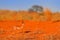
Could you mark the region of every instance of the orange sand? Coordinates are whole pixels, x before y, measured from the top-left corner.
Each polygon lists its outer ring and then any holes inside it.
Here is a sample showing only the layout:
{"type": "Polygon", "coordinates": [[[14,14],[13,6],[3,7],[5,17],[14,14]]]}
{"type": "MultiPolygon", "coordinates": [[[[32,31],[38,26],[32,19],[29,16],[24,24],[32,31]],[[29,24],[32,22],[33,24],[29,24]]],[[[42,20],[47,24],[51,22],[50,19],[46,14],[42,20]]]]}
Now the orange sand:
{"type": "MultiPolygon", "coordinates": [[[[18,39],[19,36],[22,40],[25,40],[22,38],[33,37],[35,36],[36,38],[32,40],[43,40],[44,38],[41,36],[53,35],[60,31],[60,22],[49,22],[51,21],[46,22],[48,21],[44,22],[34,21],[24,20],[22,24],[22,21],[23,20],[18,20],[20,21],[0,21],[0,29],[3,29],[5,31],[2,35],[0,32],[0,39],[1,37],[5,38],[6,37],[7,38],[7,37],[12,35],[13,36],[17,38],[16,40],[19,40],[18,39]],[[15,26],[20,28],[21,29],[15,29],[14,31],[14,28],[15,26]],[[31,32],[26,33],[24,32],[29,31],[31,32]],[[23,24],[24,24],[22,29],[21,27],[22,25],[23,24]],[[40,32],[42,33],[37,33],[40,32]],[[42,39],[40,38],[42,37],[42,39]]],[[[8,39],[5,40],[14,40],[16,39],[11,38],[8,38],[8,39]]],[[[47,40],[47,39],[46,38],[46,40],[47,40]]]]}

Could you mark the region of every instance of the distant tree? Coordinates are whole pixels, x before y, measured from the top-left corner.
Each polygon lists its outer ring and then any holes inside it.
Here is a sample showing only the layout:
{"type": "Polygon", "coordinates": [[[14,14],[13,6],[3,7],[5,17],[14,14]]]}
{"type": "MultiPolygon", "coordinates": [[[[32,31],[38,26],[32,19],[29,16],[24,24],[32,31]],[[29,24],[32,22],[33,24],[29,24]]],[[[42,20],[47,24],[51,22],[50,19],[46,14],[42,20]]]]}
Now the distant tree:
{"type": "Polygon", "coordinates": [[[29,9],[29,11],[41,12],[43,12],[43,7],[42,6],[34,5],[33,4],[32,8],[29,9]]]}

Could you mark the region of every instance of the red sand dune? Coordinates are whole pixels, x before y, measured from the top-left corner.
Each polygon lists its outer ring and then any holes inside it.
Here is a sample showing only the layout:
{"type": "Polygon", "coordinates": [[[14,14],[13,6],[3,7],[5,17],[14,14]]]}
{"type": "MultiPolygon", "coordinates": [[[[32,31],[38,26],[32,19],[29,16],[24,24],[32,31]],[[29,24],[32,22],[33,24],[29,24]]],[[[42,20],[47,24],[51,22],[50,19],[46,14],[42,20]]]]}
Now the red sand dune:
{"type": "MultiPolygon", "coordinates": [[[[36,39],[41,40],[42,40],[41,37],[44,39],[44,37],[42,36],[53,35],[57,34],[60,30],[60,22],[54,22],[56,23],[48,21],[47,23],[47,21],[45,22],[33,21],[29,21],[27,20],[23,21],[23,23],[22,22],[22,20],[19,21],[1,21],[0,24],[0,31],[2,28],[4,32],[2,33],[0,33],[0,37],[6,38],[10,39],[10,40],[15,40],[13,38],[11,39],[11,37],[8,38],[8,36],[10,36],[19,37],[23,39],[26,38],[30,38],[31,35],[32,39],[35,35],[36,38],[34,39],[38,40],[36,39]],[[22,24],[23,24],[24,24],[23,27],[24,28],[21,28],[22,24]],[[14,29],[15,25],[17,29],[14,29]],[[17,28],[18,27],[20,28],[17,28]],[[29,32],[26,32],[27,31],[29,32]],[[41,33],[40,34],[40,32],[41,32],[41,33]],[[29,36],[28,37],[28,35],[29,35],[29,36]],[[38,37],[38,38],[37,39],[37,37],[38,37]]],[[[19,38],[15,39],[18,40],[18,39],[19,38]]],[[[47,40],[47,39],[46,38],[46,40],[47,40]]]]}

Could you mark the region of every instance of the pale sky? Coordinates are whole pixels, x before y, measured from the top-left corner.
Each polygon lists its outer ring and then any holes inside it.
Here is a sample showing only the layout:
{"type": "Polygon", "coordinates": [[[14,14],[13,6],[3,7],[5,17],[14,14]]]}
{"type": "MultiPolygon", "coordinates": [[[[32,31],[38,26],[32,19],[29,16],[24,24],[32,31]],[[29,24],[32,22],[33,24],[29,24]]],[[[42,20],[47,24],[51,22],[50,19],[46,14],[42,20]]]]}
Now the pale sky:
{"type": "Polygon", "coordinates": [[[60,11],[60,0],[0,0],[0,9],[4,9],[15,10],[25,10],[29,9],[32,5],[38,5],[49,8],[50,10],[55,11],[60,11]]]}

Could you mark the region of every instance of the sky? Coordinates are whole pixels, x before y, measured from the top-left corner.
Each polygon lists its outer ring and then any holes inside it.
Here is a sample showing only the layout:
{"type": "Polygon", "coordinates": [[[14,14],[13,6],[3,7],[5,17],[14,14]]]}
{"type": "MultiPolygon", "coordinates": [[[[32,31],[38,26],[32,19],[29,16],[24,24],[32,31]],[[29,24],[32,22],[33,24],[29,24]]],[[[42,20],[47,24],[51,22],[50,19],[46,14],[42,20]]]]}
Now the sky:
{"type": "Polygon", "coordinates": [[[15,10],[28,10],[31,6],[35,5],[39,5],[45,7],[43,8],[48,8],[53,11],[59,11],[60,13],[60,0],[0,0],[0,9],[4,9],[15,10]]]}

